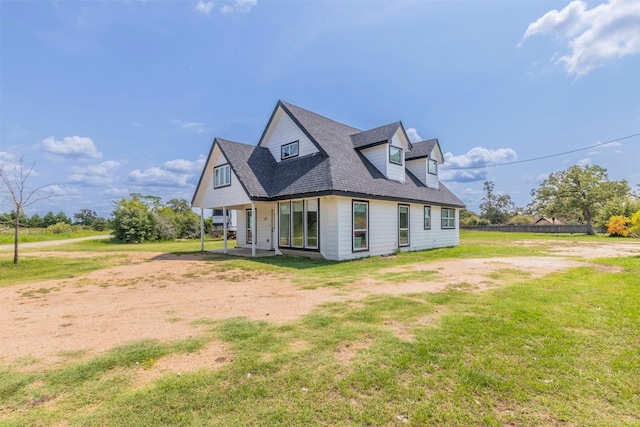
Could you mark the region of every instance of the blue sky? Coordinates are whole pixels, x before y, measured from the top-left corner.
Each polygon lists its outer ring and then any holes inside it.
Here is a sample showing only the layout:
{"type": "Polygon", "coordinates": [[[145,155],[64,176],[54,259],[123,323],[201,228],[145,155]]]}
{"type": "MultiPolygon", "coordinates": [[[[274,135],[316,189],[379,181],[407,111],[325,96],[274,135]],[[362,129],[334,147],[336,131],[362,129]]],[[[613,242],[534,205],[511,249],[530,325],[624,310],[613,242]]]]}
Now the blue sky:
{"type": "MultiPolygon", "coordinates": [[[[36,164],[27,184],[32,188],[53,183],[47,190],[57,196],[30,207],[28,214],[64,211],[70,216],[84,207],[109,217],[114,202],[132,192],[190,200],[214,136],[256,144],[279,98],[362,130],[401,120],[413,139],[439,138],[449,167],[478,167],[474,169],[441,170],[447,185],[477,212],[484,180],[494,181],[497,192],[508,194],[522,207],[545,176],[575,164],[597,164],[606,168],[611,179],[626,179],[633,187],[640,183],[640,136],[544,160],[494,167],[488,165],[552,155],[640,133],[640,3],[636,0],[582,1],[270,1],[266,0],[204,1],[0,1],[0,159],[6,170],[22,157],[26,165],[36,164]]],[[[0,210],[12,209],[5,203],[0,210]]]]}

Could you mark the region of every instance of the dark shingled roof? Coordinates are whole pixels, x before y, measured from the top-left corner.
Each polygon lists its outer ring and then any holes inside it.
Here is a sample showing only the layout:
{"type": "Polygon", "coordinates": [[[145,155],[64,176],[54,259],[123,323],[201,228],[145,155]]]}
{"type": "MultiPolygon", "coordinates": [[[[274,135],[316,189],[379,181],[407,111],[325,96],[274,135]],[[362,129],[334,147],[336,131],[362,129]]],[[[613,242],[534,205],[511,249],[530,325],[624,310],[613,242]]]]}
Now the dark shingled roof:
{"type": "MultiPolygon", "coordinates": [[[[351,197],[382,199],[460,207],[465,204],[441,183],[439,189],[428,188],[406,169],[406,182],[389,180],[354,147],[367,146],[366,142],[375,143],[378,138],[389,139],[402,125],[398,122],[364,132],[280,100],[276,108],[280,107],[301,127],[322,152],[277,163],[267,148],[239,143],[216,138],[213,145],[218,144],[251,200],[277,200],[295,197],[306,197],[316,195],[343,195],[351,197]]],[[[422,144],[413,144],[419,146],[418,150],[422,152],[422,144]]]]}
{"type": "Polygon", "coordinates": [[[436,139],[429,140],[423,141],[417,143],[413,143],[412,149],[406,153],[405,158],[407,160],[417,159],[422,158],[428,157],[435,146],[439,141],[436,139]]]}
{"type": "Polygon", "coordinates": [[[386,143],[391,140],[391,139],[401,125],[399,121],[376,128],[351,135],[351,139],[353,143],[353,148],[359,149],[373,146],[382,143],[386,143]]]}

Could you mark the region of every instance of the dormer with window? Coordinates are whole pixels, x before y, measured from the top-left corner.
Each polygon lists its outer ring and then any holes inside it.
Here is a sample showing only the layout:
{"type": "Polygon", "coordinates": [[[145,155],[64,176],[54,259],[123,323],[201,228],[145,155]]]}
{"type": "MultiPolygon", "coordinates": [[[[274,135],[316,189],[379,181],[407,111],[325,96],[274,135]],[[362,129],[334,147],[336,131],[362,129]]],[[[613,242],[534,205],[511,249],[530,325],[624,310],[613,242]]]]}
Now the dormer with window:
{"type": "Polygon", "coordinates": [[[281,106],[278,106],[274,112],[260,140],[258,146],[268,148],[276,162],[287,161],[301,157],[315,154],[321,152],[316,145],[296,122],[287,113],[281,106]]]}
{"type": "Polygon", "coordinates": [[[351,136],[354,147],[362,154],[388,179],[403,182],[405,181],[405,155],[411,149],[411,145],[401,122],[396,122],[391,124],[370,130],[358,133],[351,136]]]}
{"type": "Polygon", "coordinates": [[[440,165],[444,163],[444,158],[437,139],[433,139],[412,144],[412,150],[406,156],[406,168],[424,184],[428,187],[435,188],[439,188],[438,170],[440,165]]]}

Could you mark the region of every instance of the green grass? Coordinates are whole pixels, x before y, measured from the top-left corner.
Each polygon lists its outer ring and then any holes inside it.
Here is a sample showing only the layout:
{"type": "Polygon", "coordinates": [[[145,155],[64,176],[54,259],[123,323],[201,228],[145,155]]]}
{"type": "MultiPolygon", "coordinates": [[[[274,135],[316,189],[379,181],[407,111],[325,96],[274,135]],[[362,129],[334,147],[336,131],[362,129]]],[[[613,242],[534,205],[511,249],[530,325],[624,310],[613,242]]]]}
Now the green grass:
{"type": "Polygon", "coordinates": [[[107,267],[114,264],[119,257],[117,256],[111,256],[107,257],[70,258],[58,257],[22,257],[17,265],[13,264],[12,257],[0,257],[0,287],[3,287],[27,282],[35,282],[43,280],[71,278],[76,277],[89,272],[107,267]]]}
{"type": "MultiPolygon", "coordinates": [[[[534,279],[506,269],[497,273],[507,284],[481,294],[456,291],[399,296],[372,296],[359,302],[328,303],[298,321],[280,325],[237,318],[220,321],[202,319],[196,323],[206,330],[199,336],[178,342],[137,341],[88,359],[84,353],[69,353],[67,363],[41,368],[36,360],[26,358],[0,367],[0,425],[140,426],[157,425],[193,426],[426,425],[465,426],[639,426],[640,418],[640,256],[597,260],[601,264],[617,266],[620,271],[604,271],[595,267],[583,267],[534,279]],[[164,357],[195,352],[217,341],[227,345],[234,357],[220,368],[167,373],[153,382],[140,384],[136,379],[140,370],[153,371],[164,357]]],[[[245,261],[222,257],[209,261],[219,268],[243,268],[250,272],[273,271],[302,281],[302,276],[322,275],[322,283],[345,276],[347,282],[367,272],[384,280],[386,273],[376,273],[383,268],[419,261],[520,251],[498,237],[480,235],[456,248],[341,263],[281,259],[245,261]]],[[[545,254],[544,244],[527,249],[536,254],[545,254]]],[[[420,279],[408,273],[407,280],[420,279]]]]}
{"type": "MultiPolygon", "coordinates": [[[[54,234],[46,229],[39,228],[35,229],[21,229],[19,235],[19,243],[26,243],[46,241],[51,241],[103,235],[110,234],[109,230],[100,232],[94,230],[84,229],[77,229],[68,233],[64,233],[54,234]]],[[[14,244],[14,231],[11,229],[0,230],[0,244],[14,244]]]]}

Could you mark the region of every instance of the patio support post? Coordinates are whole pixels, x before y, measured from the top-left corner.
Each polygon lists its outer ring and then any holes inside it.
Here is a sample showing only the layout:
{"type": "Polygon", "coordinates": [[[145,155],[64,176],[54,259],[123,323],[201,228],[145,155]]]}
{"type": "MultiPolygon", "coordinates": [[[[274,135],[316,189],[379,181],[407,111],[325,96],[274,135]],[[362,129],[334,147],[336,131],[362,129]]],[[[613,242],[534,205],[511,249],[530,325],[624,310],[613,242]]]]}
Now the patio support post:
{"type": "Polygon", "coordinates": [[[224,254],[227,254],[227,235],[228,231],[227,216],[227,211],[225,206],[222,210],[223,214],[223,240],[224,244],[223,251],[224,254]]]}
{"type": "Polygon", "coordinates": [[[251,205],[252,219],[251,223],[252,239],[252,257],[256,257],[256,211],[255,204],[253,201],[251,205]]]}
{"type": "Polygon", "coordinates": [[[204,252],[204,209],[200,207],[200,232],[201,248],[201,252],[204,252]]]}

